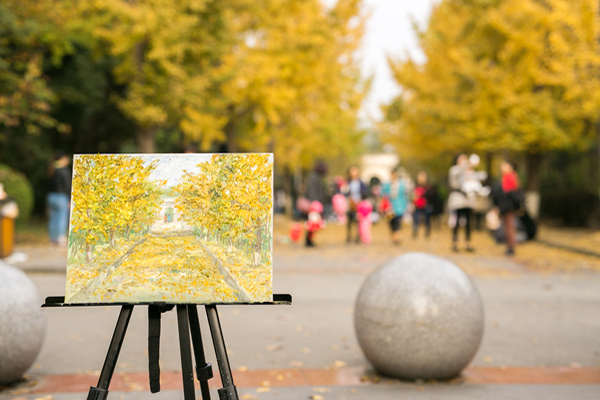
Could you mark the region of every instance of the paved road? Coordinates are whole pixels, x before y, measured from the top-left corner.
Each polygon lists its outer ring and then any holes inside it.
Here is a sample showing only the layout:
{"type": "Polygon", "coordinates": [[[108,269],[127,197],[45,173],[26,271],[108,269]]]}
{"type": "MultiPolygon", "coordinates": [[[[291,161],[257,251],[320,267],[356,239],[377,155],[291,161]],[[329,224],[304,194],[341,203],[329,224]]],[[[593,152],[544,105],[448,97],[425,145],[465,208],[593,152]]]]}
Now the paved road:
{"type": "MultiPolygon", "coordinates": [[[[281,369],[315,370],[325,377],[332,371],[338,371],[334,378],[324,378],[320,385],[257,388],[261,383],[240,385],[240,391],[248,399],[306,399],[314,395],[329,399],[389,399],[404,398],[427,399],[600,399],[600,273],[592,271],[566,274],[533,274],[517,261],[491,255],[450,255],[458,264],[483,273],[472,273],[473,279],[483,298],[486,316],[484,339],[464,382],[445,384],[404,383],[385,379],[377,384],[366,384],[359,379],[370,374],[370,368],[363,356],[354,337],[352,313],[357,292],[369,272],[402,249],[392,254],[328,244],[315,252],[291,245],[275,250],[274,292],[294,294],[293,306],[220,306],[219,311],[233,370],[256,372],[255,383],[281,369]],[[539,376],[551,377],[550,371],[565,371],[581,380],[551,385],[539,376]],[[477,381],[469,378],[483,371],[492,371],[490,377],[477,381]],[[516,377],[528,375],[533,377],[522,384],[516,377]]],[[[72,382],[81,377],[93,375],[100,369],[118,313],[117,307],[101,307],[92,309],[44,309],[47,319],[47,335],[41,354],[29,374],[35,382],[63,375],[72,382]]],[[[147,369],[147,318],[145,308],[135,309],[116,371],[144,382],[147,369]]],[[[164,315],[161,357],[163,371],[178,371],[180,367],[175,315],[171,312],[164,315]]],[[[49,273],[35,272],[44,270],[43,260],[37,259],[38,265],[25,268],[44,296],[63,294],[65,277],[57,268],[48,268],[49,273]]],[[[65,382],[61,389],[30,394],[6,391],[0,392],[0,400],[17,399],[37,400],[50,392],[56,400],[67,400],[85,397],[83,392],[69,393],[70,382],[65,382]]],[[[138,385],[130,385],[127,390],[110,393],[113,399],[140,399],[149,395],[138,385]]],[[[182,398],[176,387],[153,397],[157,399],[182,398]]],[[[208,330],[201,312],[202,329],[208,345],[208,330]]],[[[207,345],[207,357],[215,363],[214,353],[207,345]]]]}

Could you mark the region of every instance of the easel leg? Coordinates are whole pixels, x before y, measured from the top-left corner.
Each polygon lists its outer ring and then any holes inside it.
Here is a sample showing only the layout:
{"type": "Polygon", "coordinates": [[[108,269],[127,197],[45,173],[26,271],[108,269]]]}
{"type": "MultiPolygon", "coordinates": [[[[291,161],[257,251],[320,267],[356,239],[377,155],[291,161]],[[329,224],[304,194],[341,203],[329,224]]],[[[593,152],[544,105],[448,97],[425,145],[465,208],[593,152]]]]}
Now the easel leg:
{"type": "Polygon", "coordinates": [[[103,400],[107,398],[109,385],[115,369],[116,364],[128,325],[133,309],[134,305],[123,305],[113,334],[113,336],[108,351],[99,379],[97,387],[90,387],[87,400],[103,400]]]}
{"type": "Polygon", "coordinates": [[[208,380],[213,377],[212,367],[211,364],[206,362],[199,322],[198,314],[196,305],[188,305],[187,307],[194,353],[196,364],[196,376],[200,383],[202,398],[202,400],[210,400],[211,396],[209,390],[208,380]]]}
{"type": "Polygon", "coordinates": [[[236,388],[233,382],[233,379],[225,346],[217,310],[215,305],[208,305],[205,306],[214,346],[222,382],[223,388],[218,390],[220,400],[239,400],[236,388]]]}
{"type": "Polygon", "coordinates": [[[187,306],[185,305],[177,305],[177,313],[181,360],[182,366],[182,372],[184,395],[184,400],[195,400],[195,394],[193,370],[192,358],[191,354],[190,331],[188,319],[187,306]]]}

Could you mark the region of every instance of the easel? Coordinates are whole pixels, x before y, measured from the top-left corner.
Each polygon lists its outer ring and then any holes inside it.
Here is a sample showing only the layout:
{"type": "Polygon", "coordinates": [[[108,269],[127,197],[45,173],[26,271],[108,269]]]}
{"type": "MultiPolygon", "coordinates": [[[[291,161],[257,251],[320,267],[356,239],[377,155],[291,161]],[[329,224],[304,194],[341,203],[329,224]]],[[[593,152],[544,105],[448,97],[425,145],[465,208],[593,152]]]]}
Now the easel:
{"type": "MultiPolygon", "coordinates": [[[[121,309],[103,367],[96,387],[91,387],[86,400],[105,400],[108,395],[108,390],[134,306],[148,305],[149,327],[148,343],[149,355],[149,371],[150,387],[152,394],[160,391],[159,345],[160,341],[160,315],[176,307],[178,326],[182,371],[184,400],[195,400],[194,376],[191,350],[193,342],[193,350],[196,363],[196,376],[199,381],[203,400],[210,400],[208,381],[213,375],[211,363],[206,363],[196,304],[138,303],[131,304],[123,303],[108,303],[74,304],[64,303],[64,297],[47,297],[45,303],[42,307],[67,307],[121,305],[121,309]]],[[[220,400],[239,400],[236,388],[234,384],[218,315],[216,306],[223,303],[204,304],[209,325],[223,387],[218,392],[220,400]]],[[[287,294],[273,294],[273,302],[257,303],[241,303],[253,305],[278,305],[291,304],[292,298],[287,294]]]]}

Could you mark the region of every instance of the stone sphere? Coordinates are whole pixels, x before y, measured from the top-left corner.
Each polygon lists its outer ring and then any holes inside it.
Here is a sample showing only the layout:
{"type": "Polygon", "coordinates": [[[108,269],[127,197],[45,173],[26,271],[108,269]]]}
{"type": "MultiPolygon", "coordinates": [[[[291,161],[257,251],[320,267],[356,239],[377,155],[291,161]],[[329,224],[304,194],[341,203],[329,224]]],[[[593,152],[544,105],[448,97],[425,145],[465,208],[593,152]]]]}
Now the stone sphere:
{"type": "Polygon", "coordinates": [[[379,372],[389,376],[408,380],[421,379],[448,379],[457,376],[473,358],[482,340],[484,319],[482,303],[478,291],[468,276],[452,262],[432,255],[421,253],[408,253],[392,260],[372,273],[363,284],[356,301],[354,322],[358,341],[366,357],[379,372]]]}
{"type": "Polygon", "coordinates": [[[45,333],[45,319],[41,309],[42,299],[34,283],[19,269],[6,265],[0,261],[0,385],[6,385],[22,379],[23,374],[34,362],[41,348],[45,333]]]}

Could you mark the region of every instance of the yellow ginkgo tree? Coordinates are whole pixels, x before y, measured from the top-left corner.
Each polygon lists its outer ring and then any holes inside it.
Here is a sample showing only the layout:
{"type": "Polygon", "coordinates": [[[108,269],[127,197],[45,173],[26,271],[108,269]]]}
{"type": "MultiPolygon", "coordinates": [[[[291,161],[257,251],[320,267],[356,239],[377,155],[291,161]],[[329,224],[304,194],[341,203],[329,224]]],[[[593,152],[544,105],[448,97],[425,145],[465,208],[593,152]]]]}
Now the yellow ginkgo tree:
{"type": "Polygon", "coordinates": [[[441,153],[473,150],[488,153],[508,151],[524,154],[527,158],[529,189],[538,190],[539,156],[548,150],[568,148],[585,148],[595,141],[600,117],[600,17],[597,0],[444,0],[435,5],[427,27],[418,33],[420,45],[426,57],[424,64],[411,59],[389,61],[396,80],[402,88],[401,95],[385,107],[387,118],[384,124],[390,138],[413,155],[423,159],[436,157],[441,153]]]}

